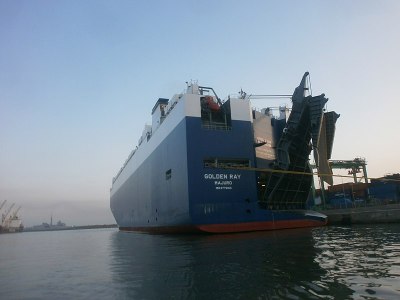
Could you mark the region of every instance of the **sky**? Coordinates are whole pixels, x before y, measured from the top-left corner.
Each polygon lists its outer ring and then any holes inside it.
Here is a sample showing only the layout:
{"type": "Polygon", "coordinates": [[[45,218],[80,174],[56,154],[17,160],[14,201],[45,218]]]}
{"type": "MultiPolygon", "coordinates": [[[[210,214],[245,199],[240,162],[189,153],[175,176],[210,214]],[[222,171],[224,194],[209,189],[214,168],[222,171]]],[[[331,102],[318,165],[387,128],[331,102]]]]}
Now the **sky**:
{"type": "MultiPolygon", "coordinates": [[[[61,220],[69,225],[108,224],[115,223],[109,207],[111,181],[137,143],[145,123],[151,121],[151,109],[159,97],[169,98],[185,89],[185,81],[196,80],[202,85],[214,87],[221,99],[242,89],[249,94],[291,94],[306,70],[310,72],[313,96],[324,93],[329,100],[327,108],[341,114],[337,124],[332,159],[352,159],[360,156],[367,160],[368,175],[373,178],[400,171],[398,125],[400,102],[397,89],[400,84],[400,0],[275,1],[218,1],[170,0],[122,1],[82,0],[34,1],[0,0],[0,199],[21,206],[20,215],[26,227],[45,222],[61,220]]],[[[253,103],[259,108],[271,105],[264,103],[253,103]]]]}

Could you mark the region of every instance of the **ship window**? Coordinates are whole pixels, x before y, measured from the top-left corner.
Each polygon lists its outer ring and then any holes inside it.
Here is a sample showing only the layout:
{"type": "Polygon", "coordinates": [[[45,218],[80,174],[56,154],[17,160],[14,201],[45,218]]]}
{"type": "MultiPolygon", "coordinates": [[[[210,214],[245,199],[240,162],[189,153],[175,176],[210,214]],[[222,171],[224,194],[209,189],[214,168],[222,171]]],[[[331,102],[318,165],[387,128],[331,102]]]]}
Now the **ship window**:
{"type": "Polygon", "coordinates": [[[169,170],[167,170],[165,174],[166,178],[166,180],[167,180],[171,179],[172,175],[172,172],[170,168],[169,170]]]}
{"type": "Polygon", "coordinates": [[[250,160],[246,159],[242,159],[220,158],[207,158],[203,160],[203,164],[204,168],[239,168],[250,167],[251,165],[250,160]]]}

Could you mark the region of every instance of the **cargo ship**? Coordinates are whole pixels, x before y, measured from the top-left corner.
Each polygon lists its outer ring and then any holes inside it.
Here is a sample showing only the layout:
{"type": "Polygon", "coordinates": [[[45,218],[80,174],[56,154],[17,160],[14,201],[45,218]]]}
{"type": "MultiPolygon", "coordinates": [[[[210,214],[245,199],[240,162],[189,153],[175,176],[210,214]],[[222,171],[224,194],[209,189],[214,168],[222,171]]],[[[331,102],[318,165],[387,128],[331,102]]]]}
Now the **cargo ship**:
{"type": "Polygon", "coordinates": [[[220,233],[253,231],[320,226],[327,224],[327,216],[307,209],[313,178],[309,161],[312,150],[320,172],[325,174],[325,181],[330,181],[328,162],[332,149],[336,121],[339,115],[334,112],[324,112],[327,99],[324,94],[312,97],[309,85],[309,75],[307,71],[291,97],[291,109],[283,105],[275,116],[271,107],[258,110],[251,107],[252,96],[242,91],[222,101],[212,87],[201,86],[197,83],[188,83],[184,92],[174,95],[171,99],[159,98],[152,109],[152,124],[145,126],[137,145],[112,181],[110,192],[110,207],[120,230],[168,233],[183,232],[197,232],[220,233]]]}

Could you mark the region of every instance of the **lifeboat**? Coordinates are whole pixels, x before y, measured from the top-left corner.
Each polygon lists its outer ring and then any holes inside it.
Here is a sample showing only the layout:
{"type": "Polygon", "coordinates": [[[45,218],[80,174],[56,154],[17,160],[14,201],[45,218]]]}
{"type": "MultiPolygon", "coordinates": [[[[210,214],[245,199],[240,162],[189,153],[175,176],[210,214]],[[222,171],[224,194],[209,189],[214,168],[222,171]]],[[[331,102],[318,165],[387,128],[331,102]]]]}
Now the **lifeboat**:
{"type": "Polygon", "coordinates": [[[214,111],[219,111],[220,109],[220,108],[219,104],[214,101],[212,96],[206,96],[205,99],[206,102],[208,107],[210,110],[216,112],[214,111]]]}

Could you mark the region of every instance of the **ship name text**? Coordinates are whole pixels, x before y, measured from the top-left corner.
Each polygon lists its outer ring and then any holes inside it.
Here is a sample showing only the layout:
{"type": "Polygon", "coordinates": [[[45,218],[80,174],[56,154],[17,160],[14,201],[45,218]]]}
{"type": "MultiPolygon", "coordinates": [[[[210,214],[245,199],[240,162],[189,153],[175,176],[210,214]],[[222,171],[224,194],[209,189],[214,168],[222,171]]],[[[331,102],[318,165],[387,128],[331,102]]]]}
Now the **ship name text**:
{"type": "Polygon", "coordinates": [[[232,190],[233,186],[235,180],[240,180],[241,178],[241,174],[204,174],[204,179],[212,181],[216,190],[232,190]]]}
{"type": "Polygon", "coordinates": [[[217,180],[239,180],[241,176],[241,174],[204,174],[204,179],[217,180]]]}

